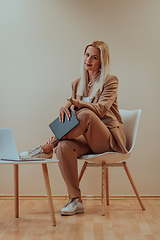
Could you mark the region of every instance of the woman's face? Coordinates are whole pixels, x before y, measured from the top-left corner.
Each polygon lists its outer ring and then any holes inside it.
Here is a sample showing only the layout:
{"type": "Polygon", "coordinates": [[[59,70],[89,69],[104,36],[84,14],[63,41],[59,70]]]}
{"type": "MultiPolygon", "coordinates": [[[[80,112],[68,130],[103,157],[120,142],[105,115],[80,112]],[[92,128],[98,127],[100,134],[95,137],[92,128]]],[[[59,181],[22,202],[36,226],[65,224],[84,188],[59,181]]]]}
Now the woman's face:
{"type": "Polygon", "coordinates": [[[99,49],[95,48],[96,47],[89,46],[86,50],[85,54],[84,55],[84,68],[88,71],[94,72],[98,72],[101,67],[100,54],[100,53],[99,49]]]}

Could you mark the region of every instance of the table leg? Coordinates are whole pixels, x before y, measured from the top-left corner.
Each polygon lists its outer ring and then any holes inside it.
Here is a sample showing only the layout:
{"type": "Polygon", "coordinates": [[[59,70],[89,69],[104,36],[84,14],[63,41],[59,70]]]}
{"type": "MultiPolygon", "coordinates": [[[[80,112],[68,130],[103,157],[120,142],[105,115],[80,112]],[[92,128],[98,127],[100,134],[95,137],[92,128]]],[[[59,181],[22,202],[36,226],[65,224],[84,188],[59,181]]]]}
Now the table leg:
{"type": "Polygon", "coordinates": [[[15,208],[15,218],[18,218],[19,216],[19,177],[18,168],[18,164],[14,164],[14,192],[15,208]]]}
{"type": "Polygon", "coordinates": [[[55,216],[53,203],[52,198],[50,185],[48,173],[47,164],[42,164],[42,166],[44,178],[46,188],[48,200],[50,209],[51,219],[54,227],[55,225],[56,227],[56,221],[55,216]]]}

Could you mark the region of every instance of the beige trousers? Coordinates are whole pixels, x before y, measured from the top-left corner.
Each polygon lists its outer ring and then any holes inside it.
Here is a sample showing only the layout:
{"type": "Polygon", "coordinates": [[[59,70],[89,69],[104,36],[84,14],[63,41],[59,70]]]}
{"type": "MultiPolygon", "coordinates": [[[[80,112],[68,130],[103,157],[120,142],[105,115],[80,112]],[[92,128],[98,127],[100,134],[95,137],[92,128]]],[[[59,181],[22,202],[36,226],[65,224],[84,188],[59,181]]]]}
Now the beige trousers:
{"type": "Polygon", "coordinates": [[[81,197],[81,192],[79,186],[78,175],[77,158],[84,154],[91,153],[100,153],[113,150],[110,147],[110,138],[111,134],[109,130],[97,115],[93,112],[87,108],[83,108],[76,113],[76,115],[80,123],[73,129],[63,137],[63,138],[58,144],[54,151],[55,151],[57,158],[59,161],[59,167],[62,175],[66,184],[68,191],[69,197],[72,198],[81,197]]]}

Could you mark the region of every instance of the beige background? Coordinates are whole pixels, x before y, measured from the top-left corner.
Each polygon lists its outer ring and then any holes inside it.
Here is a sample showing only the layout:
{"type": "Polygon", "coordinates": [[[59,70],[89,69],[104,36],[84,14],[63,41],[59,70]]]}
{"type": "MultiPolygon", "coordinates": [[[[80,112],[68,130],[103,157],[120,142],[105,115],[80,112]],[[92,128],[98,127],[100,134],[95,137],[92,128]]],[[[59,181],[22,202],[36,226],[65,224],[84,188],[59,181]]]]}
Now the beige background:
{"type": "MultiPolygon", "coordinates": [[[[140,108],[142,112],[136,143],[133,154],[128,163],[130,170],[141,195],[160,195],[160,168],[159,147],[160,131],[159,127],[160,113],[160,92],[160,16],[159,12],[160,6],[160,0],[137,0],[133,1],[123,0],[102,0],[96,1],[90,0],[86,1],[70,0],[35,0],[29,1],[13,0],[0,0],[0,114],[0,128],[12,128],[19,153],[45,142],[51,134],[48,124],[58,115],[59,108],[71,93],[70,83],[80,76],[80,66],[82,54],[85,45],[95,40],[102,40],[108,43],[111,56],[111,72],[117,76],[120,82],[118,94],[119,98],[119,108],[128,109],[135,109],[140,108]]],[[[20,169],[20,195],[42,195],[46,194],[40,165],[23,166],[20,169]]],[[[110,169],[110,195],[133,195],[133,192],[122,169],[110,169]]],[[[86,173],[81,183],[82,195],[101,195],[100,185],[101,175],[100,170],[89,168],[86,173]]],[[[0,195],[13,195],[13,166],[0,165],[0,195]]],[[[67,194],[65,185],[56,164],[49,164],[49,171],[53,195],[63,195],[67,194]]]]}

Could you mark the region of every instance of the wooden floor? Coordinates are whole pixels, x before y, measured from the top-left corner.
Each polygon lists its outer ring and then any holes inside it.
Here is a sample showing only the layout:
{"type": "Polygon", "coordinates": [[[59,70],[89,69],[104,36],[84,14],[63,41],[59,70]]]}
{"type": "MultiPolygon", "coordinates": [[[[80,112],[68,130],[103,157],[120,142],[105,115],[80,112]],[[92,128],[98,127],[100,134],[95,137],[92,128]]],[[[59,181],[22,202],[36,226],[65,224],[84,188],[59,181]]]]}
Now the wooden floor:
{"type": "Polygon", "coordinates": [[[72,216],[61,216],[60,211],[62,207],[66,202],[65,200],[54,200],[55,213],[57,222],[57,227],[52,227],[51,222],[47,199],[38,199],[20,200],[20,219],[14,219],[14,200],[0,200],[0,240],[61,240],[99,240],[103,239],[112,240],[160,240],[160,199],[144,199],[143,201],[147,210],[142,211],[137,200],[135,199],[125,200],[110,200],[110,205],[106,207],[106,215],[101,217],[101,204],[100,200],[84,200],[85,213],[72,216]]]}

